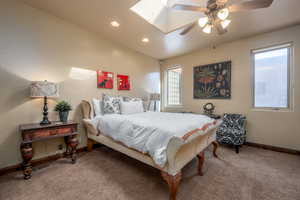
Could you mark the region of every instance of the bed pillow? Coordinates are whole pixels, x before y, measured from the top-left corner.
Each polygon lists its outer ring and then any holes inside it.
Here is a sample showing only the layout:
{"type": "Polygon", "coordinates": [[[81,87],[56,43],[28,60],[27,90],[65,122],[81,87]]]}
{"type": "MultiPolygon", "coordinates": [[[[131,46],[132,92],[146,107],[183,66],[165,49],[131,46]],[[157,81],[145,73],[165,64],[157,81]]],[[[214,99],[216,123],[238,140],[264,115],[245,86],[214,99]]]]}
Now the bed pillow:
{"type": "Polygon", "coordinates": [[[142,101],[143,107],[144,112],[148,111],[148,101],[143,100],[142,98],[132,97],[123,97],[123,101],[127,102],[134,101],[142,101]]]}
{"type": "Polygon", "coordinates": [[[93,98],[92,101],[93,109],[94,113],[94,117],[101,115],[103,115],[102,109],[103,105],[102,101],[99,99],[93,98]]]}
{"type": "Polygon", "coordinates": [[[103,104],[103,113],[106,114],[121,114],[120,105],[120,101],[121,103],[122,99],[121,97],[116,97],[104,94],[103,94],[102,98],[103,104]]]}
{"type": "Polygon", "coordinates": [[[123,97],[123,101],[127,102],[134,101],[142,101],[142,99],[141,98],[131,97],[123,97]]]}
{"type": "Polygon", "coordinates": [[[131,114],[140,113],[144,112],[143,102],[141,101],[131,101],[125,102],[127,101],[122,101],[121,104],[121,114],[131,114]]]}

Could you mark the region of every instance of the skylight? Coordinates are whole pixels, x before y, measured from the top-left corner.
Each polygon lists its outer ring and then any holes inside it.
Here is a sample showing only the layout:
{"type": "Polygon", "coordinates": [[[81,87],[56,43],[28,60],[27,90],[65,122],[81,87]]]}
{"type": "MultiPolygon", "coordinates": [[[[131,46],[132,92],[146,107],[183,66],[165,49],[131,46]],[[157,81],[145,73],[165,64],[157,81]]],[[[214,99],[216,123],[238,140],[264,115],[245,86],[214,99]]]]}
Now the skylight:
{"type": "Polygon", "coordinates": [[[202,16],[204,14],[193,12],[185,12],[173,10],[171,7],[176,3],[178,3],[181,1],[171,0],[140,0],[133,7],[129,8],[138,15],[157,28],[164,33],[168,33],[180,28],[188,24],[193,22],[202,16]]]}
{"type": "Polygon", "coordinates": [[[161,3],[165,6],[167,6],[168,2],[168,0],[161,0],[161,3]]]}

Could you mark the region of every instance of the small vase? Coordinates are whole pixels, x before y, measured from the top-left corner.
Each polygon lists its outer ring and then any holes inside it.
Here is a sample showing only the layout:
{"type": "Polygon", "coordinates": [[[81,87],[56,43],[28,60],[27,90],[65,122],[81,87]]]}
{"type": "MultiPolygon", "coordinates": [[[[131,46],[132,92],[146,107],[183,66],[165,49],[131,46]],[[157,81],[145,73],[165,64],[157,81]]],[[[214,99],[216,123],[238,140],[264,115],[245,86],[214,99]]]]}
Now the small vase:
{"type": "Polygon", "coordinates": [[[69,120],[68,119],[69,112],[67,111],[63,112],[59,112],[59,117],[61,122],[65,123],[69,120]]]}

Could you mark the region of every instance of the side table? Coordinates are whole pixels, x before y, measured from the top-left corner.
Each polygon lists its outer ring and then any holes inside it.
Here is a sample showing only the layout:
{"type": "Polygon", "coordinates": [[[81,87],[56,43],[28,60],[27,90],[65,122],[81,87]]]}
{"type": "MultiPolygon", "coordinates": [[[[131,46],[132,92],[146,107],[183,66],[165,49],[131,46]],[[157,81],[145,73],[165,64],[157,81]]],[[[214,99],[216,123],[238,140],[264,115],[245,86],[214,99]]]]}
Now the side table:
{"type": "Polygon", "coordinates": [[[57,122],[53,122],[48,125],[43,125],[43,126],[38,123],[28,124],[24,124],[19,126],[20,133],[22,134],[22,141],[20,147],[21,154],[23,159],[22,166],[25,181],[26,180],[31,178],[32,170],[31,160],[33,157],[33,152],[32,143],[38,141],[46,140],[54,138],[63,137],[65,138],[65,142],[67,146],[66,152],[71,158],[73,165],[76,161],[76,148],[78,144],[78,141],[76,137],[78,129],[78,124],[72,121],[68,121],[67,123],[57,122]]]}
{"type": "Polygon", "coordinates": [[[216,119],[220,119],[223,117],[221,115],[211,114],[203,114],[211,118],[216,119]]]}

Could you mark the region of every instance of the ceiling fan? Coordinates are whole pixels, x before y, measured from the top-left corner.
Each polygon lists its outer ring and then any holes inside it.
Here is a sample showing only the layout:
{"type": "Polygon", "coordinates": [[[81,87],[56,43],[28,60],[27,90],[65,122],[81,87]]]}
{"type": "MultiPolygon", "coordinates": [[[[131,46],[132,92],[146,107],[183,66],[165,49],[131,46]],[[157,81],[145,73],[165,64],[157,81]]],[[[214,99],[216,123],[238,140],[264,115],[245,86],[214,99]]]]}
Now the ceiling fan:
{"type": "Polygon", "coordinates": [[[197,20],[184,29],[179,35],[184,35],[186,34],[198,24],[202,28],[203,32],[210,34],[213,28],[215,28],[220,36],[228,31],[226,29],[231,22],[228,17],[231,12],[237,12],[269,7],[273,2],[273,0],[208,0],[207,7],[201,7],[192,5],[176,4],[172,7],[173,9],[185,11],[200,12],[204,13],[206,16],[197,20]]]}

